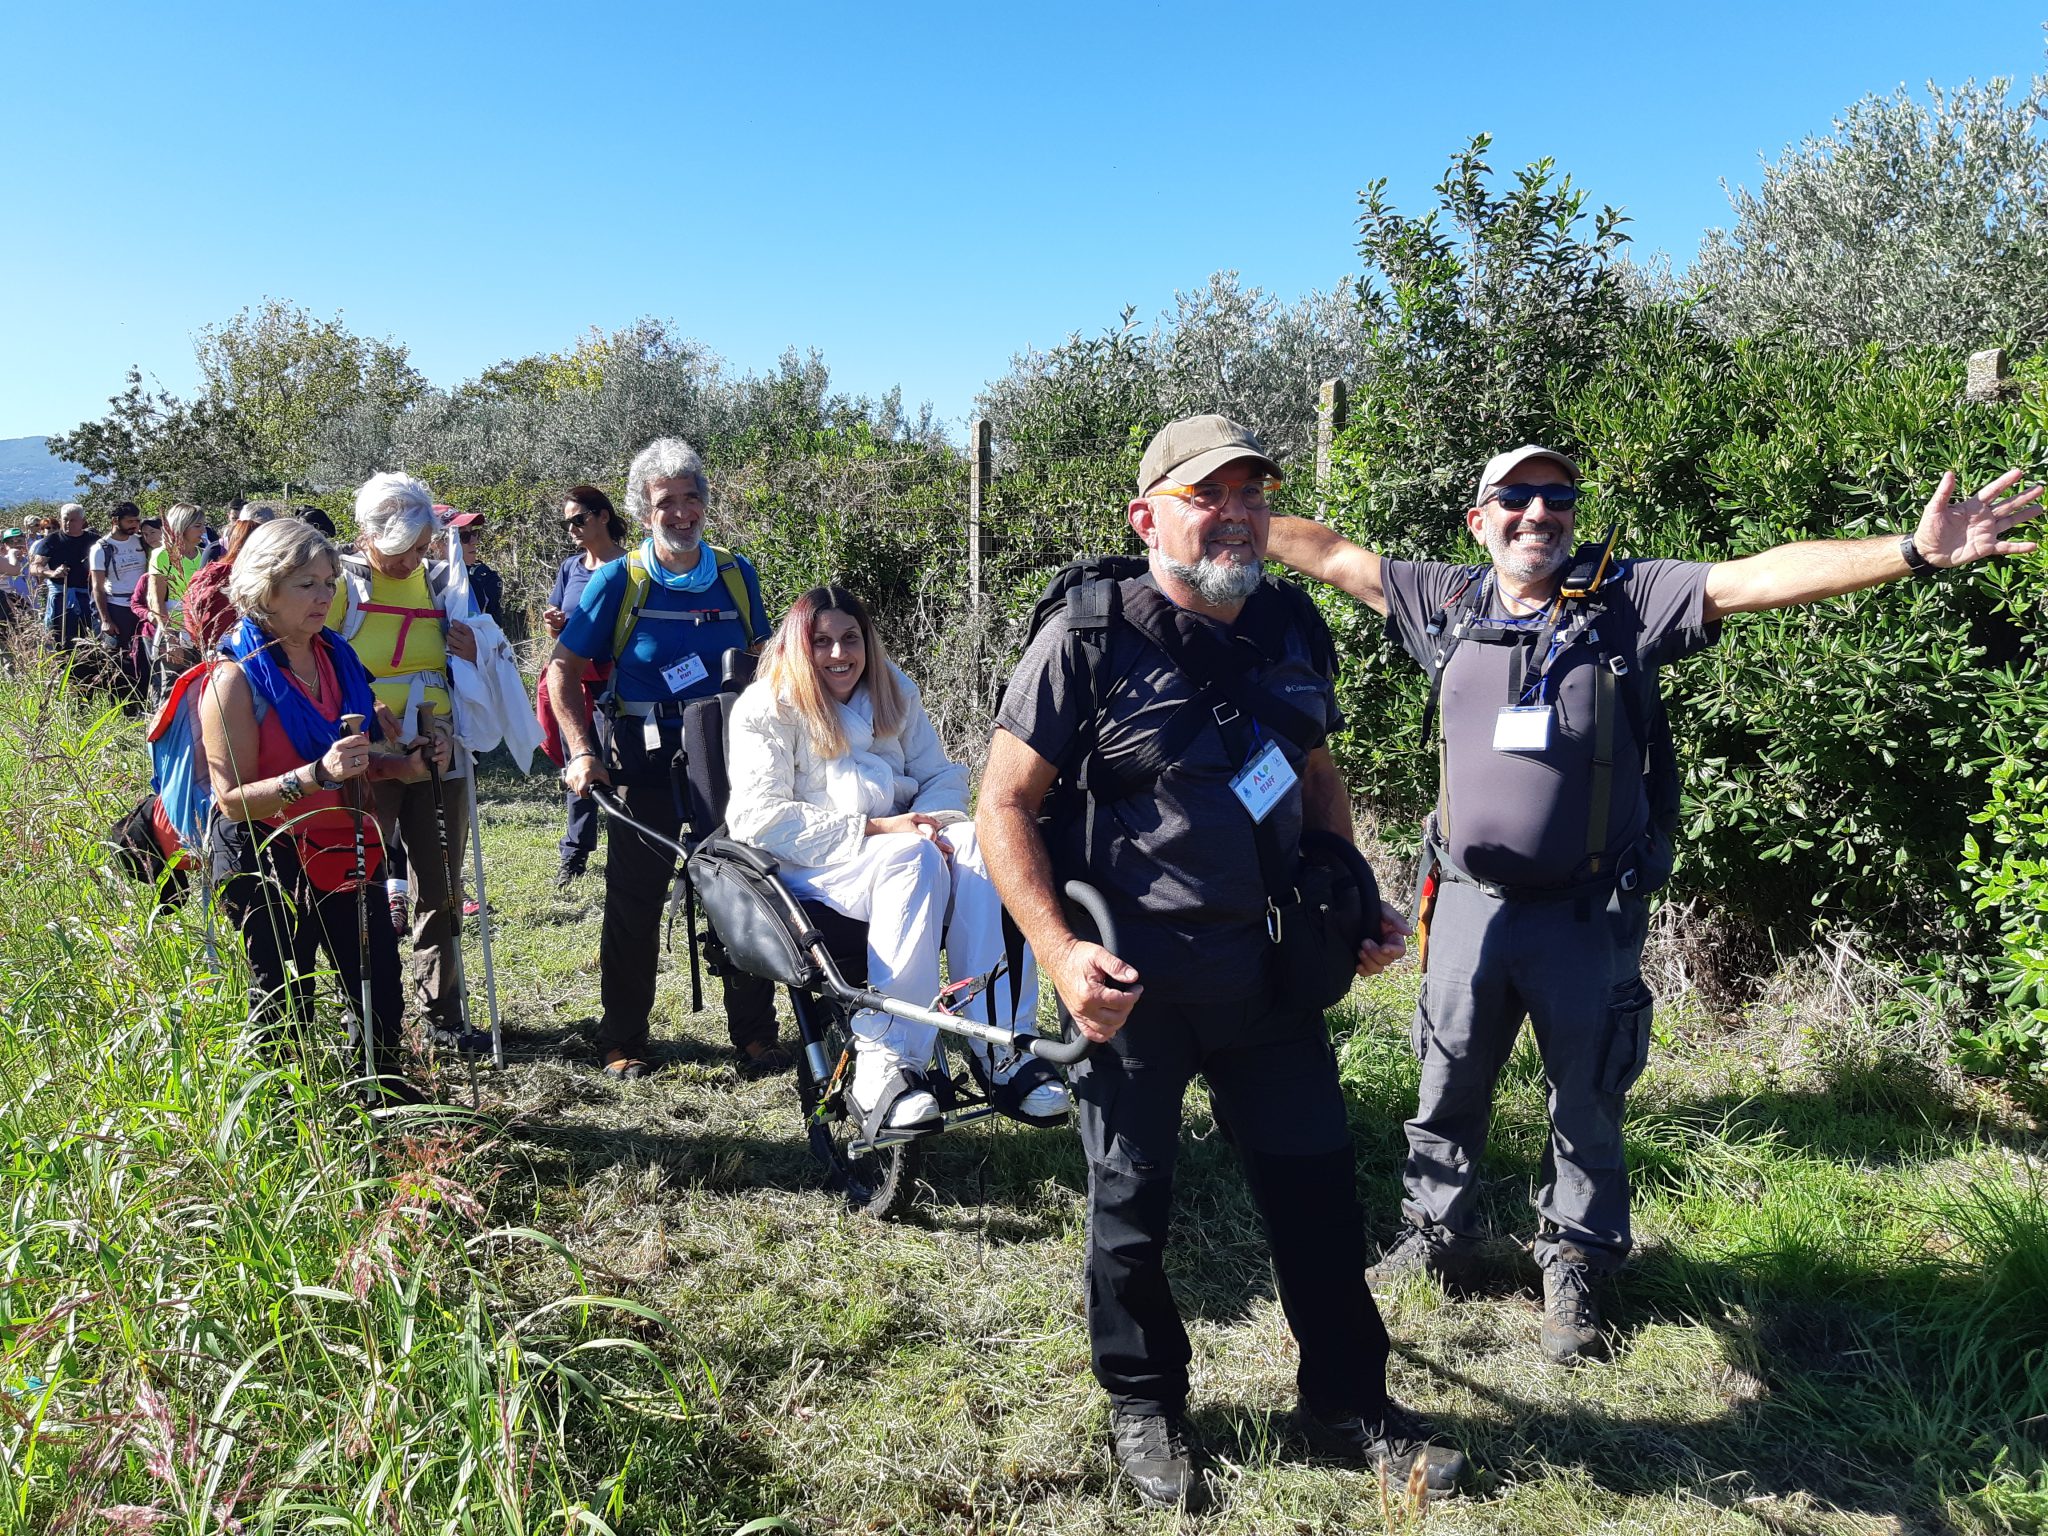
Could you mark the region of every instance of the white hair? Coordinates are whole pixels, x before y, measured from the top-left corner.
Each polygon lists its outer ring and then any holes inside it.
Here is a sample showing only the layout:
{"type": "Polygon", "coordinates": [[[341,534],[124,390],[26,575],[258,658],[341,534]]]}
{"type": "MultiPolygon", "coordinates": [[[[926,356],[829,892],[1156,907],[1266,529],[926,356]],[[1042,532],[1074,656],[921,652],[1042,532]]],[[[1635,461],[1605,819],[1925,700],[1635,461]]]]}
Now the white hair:
{"type": "Polygon", "coordinates": [[[384,555],[403,555],[417,546],[423,536],[438,531],[432,494],[424,482],[401,472],[383,472],[372,476],[355,492],[354,504],[359,547],[372,548],[384,555]]]}
{"type": "Polygon", "coordinates": [[[230,567],[227,585],[228,596],[238,611],[268,630],[272,622],[270,606],[282,584],[310,562],[325,558],[338,575],[340,562],[334,544],[309,524],[290,518],[278,519],[254,528],[230,567]]]}
{"type": "Polygon", "coordinates": [[[664,437],[654,440],[633,459],[628,472],[625,496],[625,511],[629,519],[644,523],[648,520],[649,505],[646,487],[651,480],[690,476],[694,478],[700,494],[708,500],[709,489],[703,461],[697,450],[681,439],[664,437]]]}
{"type": "Polygon", "coordinates": [[[166,533],[181,537],[195,527],[204,527],[204,514],[198,506],[181,502],[170,507],[164,515],[163,522],[166,533]]]}

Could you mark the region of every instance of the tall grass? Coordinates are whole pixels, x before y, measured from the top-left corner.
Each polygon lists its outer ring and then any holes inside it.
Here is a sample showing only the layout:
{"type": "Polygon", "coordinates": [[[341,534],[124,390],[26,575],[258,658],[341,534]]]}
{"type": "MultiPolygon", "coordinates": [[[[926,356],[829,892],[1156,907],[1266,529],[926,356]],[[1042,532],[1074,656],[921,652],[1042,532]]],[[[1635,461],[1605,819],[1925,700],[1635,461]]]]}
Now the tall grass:
{"type": "Polygon", "coordinates": [[[305,1039],[260,1050],[246,1039],[247,987],[230,941],[211,964],[196,904],[159,914],[148,893],[104,872],[96,840],[136,795],[144,753],[133,721],[33,672],[0,681],[0,1164],[0,1530],[19,1532],[333,1530],[511,1532],[618,1529],[639,1467],[673,1461],[695,1432],[704,1381],[687,1388],[662,1361],[687,1357],[662,1315],[637,1302],[591,1295],[569,1249],[525,1223],[532,1197],[499,1175],[488,1127],[455,1109],[365,1115],[341,1091],[339,1003],[326,1003],[305,1039]]]}

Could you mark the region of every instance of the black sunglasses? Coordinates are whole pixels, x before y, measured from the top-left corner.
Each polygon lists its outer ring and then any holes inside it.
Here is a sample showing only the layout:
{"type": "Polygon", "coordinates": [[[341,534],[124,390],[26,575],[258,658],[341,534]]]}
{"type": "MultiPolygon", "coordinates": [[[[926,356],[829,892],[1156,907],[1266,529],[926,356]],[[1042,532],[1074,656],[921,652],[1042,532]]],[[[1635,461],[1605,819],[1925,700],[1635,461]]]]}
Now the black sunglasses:
{"type": "Polygon", "coordinates": [[[571,529],[580,529],[595,514],[585,511],[563,518],[564,526],[571,529]]]}
{"type": "Polygon", "coordinates": [[[1562,484],[1545,485],[1512,485],[1499,488],[1488,497],[1509,511],[1520,511],[1525,509],[1539,496],[1551,510],[1568,510],[1575,506],[1581,493],[1577,486],[1562,484]]]}

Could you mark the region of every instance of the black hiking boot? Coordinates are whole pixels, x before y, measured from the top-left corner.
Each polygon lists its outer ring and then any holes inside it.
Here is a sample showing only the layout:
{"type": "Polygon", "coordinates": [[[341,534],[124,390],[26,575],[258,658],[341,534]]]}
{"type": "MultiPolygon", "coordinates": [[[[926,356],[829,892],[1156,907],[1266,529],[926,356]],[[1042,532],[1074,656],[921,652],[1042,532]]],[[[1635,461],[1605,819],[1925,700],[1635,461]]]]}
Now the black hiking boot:
{"type": "Polygon", "coordinates": [[[586,872],[586,855],[578,854],[560,862],[554,881],[554,889],[558,892],[567,892],[577,879],[581,878],[586,872]]]}
{"type": "Polygon", "coordinates": [[[1197,1511],[1207,1507],[1210,1494],[1199,1464],[1199,1452],[1181,1416],[1135,1413],[1113,1410],[1111,1426],[1113,1451],[1119,1470],[1147,1504],[1197,1511]]]}
{"type": "Polygon", "coordinates": [[[1565,1366],[1599,1356],[1603,1348],[1600,1314],[1590,1291],[1594,1275],[1577,1249],[1561,1245],[1543,1272],[1544,1313],[1539,1342],[1547,1360],[1565,1366]]]}
{"type": "Polygon", "coordinates": [[[1428,1421],[1390,1398],[1383,1418],[1375,1422],[1358,1416],[1326,1421],[1304,1407],[1297,1409],[1297,1423],[1315,1456],[1384,1472],[1389,1487],[1397,1496],[1406,1488],[1419,1465],[1424,1496],[1433,1500],[1450,1492],[1469,1467],[1463,1452],[1434,1442],[1434,1430],[1428,1421]]]}
{"type": "Polygon", "coordinates": [[[1445,1243],[1424,1228],[1408,1225],[1400,1236],[1365,1273],[1369,1288],[1379,1295],[1398,1289],[1416,1275],[1425,1274],[1445,1285],[1465,1283],[1472,1278],[1475,1267],[1473,1257],[1462,1247],[1445,1243]]]}

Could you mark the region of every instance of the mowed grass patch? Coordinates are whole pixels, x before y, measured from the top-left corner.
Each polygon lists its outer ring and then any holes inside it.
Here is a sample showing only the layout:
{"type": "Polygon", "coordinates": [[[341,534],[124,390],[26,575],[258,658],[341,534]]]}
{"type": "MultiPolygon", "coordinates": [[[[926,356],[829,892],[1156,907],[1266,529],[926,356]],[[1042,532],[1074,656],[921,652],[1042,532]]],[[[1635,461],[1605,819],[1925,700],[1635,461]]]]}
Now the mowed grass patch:
{"type": "MultiPolygon", "coordinates": [[[[88,1161],[48,1163],[8,1241],[37,1262],[39,1293],[17,1288],[7,1382],[18,1385],[68,1327],[60,1405],[88,1378],[119,1394],[158,1380],[179,1424],[237,1424],[224,1479],[250,1477],[236,1517],[333,1505],[340,1525],[491,1530],[558,1529],[577,1506],[616,1531],[731,1532],[752,1516],[783,1515],[803,1532],[1376,1532],[1385,1524],[1372,1478],[1307,1464],[1287,1425],[1295,1362],[1244,1186],[1199,1090],[1190,1095],[1172,1262],[1195,1350],[1196,1422],[1216,1453],[1226,1505],[1198,1522],[1140,1508],[1112,1476],[1081,1310],[1085,1170],[1072,1135],[983,1122],[933,1142],[920,1203],[903,1224],[856,1219],[825,1188],[803,1145],[791,1080],[744,1081],[734,1069],[712,980],[694,1013],[681,951],[665,960],[654,1026],[664,1072],[622,1087],[593,1071],[601,878],[553,889],[560,802],[549,780],[487,767],[482,815],[509,1069],[434,1063],[443,1097],[470,1112],[436,1125],[434,1151],[406,1153],[334,1101],[332,1062],[302,1069],[303,1100],[273,1089],[237,1037],[233,979],[208,992],[193,911],[146,930],[63,827],[140,760],[117,722],[89,752],[8,757],[10,819],[37,839],[9,869],[0,952],[27,987],[66,969],[41,925],[89,935],[118,929],[155,970],[110,990],[158,998],[160,1047],[122,1036],[114,1003],[64,996],[65,1031],[10,1007],[7,1062],[63,1063],[64,1109],[28,1074],[11,1148],[77,1120],[189,1173],[247,1090],[270,1153],[230,1133],[232,1217],[160,1179],[163,1196],[118,1205],[88,1161]],[[364,1231],[353,1207],[398,1178],[446,1192],[387,1307],[292,1296],[294,1285],[329,1283],[364,1231]],[[141,1227],[112,1267],[135,1292],[71,1325],[107,1265],[43,1219],[50,1194],[112,1231],[110,1211],[141,1227]],[[243,1353],[208,1366],[169,1319],[222,1316],[243,1353]],[[281,1327],[295,1339],[288,1372],[265,1356],[216,1412],[227,1377],[281,1327]],[[520,1468],[494,1504],[454,1482],[466,1453],[476,1469],[520,1468]],[[222,1223],[273,1235],[265,1265],[208,1233],[222,1223]],[[525,1386],[512,1457],[490,1458],[506,1403],[525,1386]],[[343,1443],[365,1395],[391,1414],[343,1443]],[[565,1302],[592,1292],[643,1310],[605,1314],[565,1302]],[[187,1291],[210,1299],[181,1313],[155,1302],[187,1291]]],[[[1427,1517],[1440,1532],[1868,1532],[2024,1530],[2041,1518],[2041,1146],[1927,1082],[1902,1090],[1780,1078],[1761,1056],[1689,1031],[1660,1050],[1633,1106],[1641,1251],[1613,1295],[1614,1360],[1565,1373],[1540,1362],[1533,1268],[1520,1253],[1544,1144],[1541,1071],[1526,1040],[1509,1064],[1482,1196],[1495,1273],[1476,1295],[1453,1299],[1426,1282],[1387,1300],[1396,1392],[1437,1418],[1480,1467],[1472,1492],[1427,1517]]],[[[1402,1119],[1413,1109],[1412,971],[1358,987],[1333,1018],[1360,1151],[1360,1191],[1376,1241],[1396,1232],[1402,1119]]],[[[168,1498],[139,1439],[108,1470],[74,1410],[61,1435],[9,1440],[12,1476],[48,1529],[59,1493],[108,1505],[168,1498]]],[[[471,923],[470,971],[481,1001],[482,959],[471,923]]]]}

